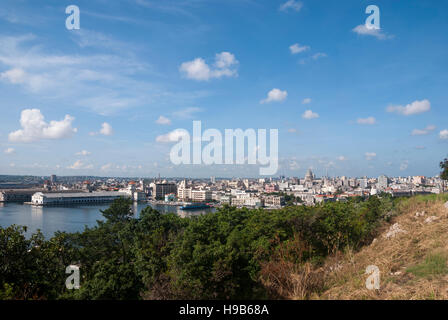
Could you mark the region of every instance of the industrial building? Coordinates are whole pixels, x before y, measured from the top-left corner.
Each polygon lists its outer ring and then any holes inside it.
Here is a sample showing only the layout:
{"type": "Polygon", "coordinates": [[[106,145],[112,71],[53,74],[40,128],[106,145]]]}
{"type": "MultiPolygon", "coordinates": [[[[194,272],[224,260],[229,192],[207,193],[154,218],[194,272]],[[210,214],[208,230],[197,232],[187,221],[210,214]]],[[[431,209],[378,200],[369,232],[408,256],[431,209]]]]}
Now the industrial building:
{"type": "Polygon", "coordinates": [[[26,202],[30,202],[33,194],[42,190],[38,189],[17,189],[15,190],[0,190],[0,202],[17,202],[21,203],[26,202]]]}
{"type": "Polygon", "coordinates": [[[33,205],[43,206],[60,205],[69,205],[92,204],[112,202],[117,199],[122,198],[131,198],[130,194],[122,192],[108,192],[74,193],[46,193],[38,192],[33,195],[31,201],[33,205]]]}

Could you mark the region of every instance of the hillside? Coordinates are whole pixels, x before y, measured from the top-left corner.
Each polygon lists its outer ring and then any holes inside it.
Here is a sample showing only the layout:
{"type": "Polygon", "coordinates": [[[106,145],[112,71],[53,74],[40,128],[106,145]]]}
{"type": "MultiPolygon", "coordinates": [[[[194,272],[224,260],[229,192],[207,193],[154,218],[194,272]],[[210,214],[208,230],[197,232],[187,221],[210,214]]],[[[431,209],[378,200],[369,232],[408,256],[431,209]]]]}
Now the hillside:
{"type": "MultiPolygon", "coordinates": [[[[423,196],[411,198],[403,201],[399,206],[396,214],[389,223],[382,226],[372,243],[358,251],[348,250],[344,253],[327,259],[323,267],[312,272],[308,278],[313,278],[312,274],[322,277],[323,289],[316,293],[310,293],[309,298],[314,299],[379,299],[383,300],[396,299],[402,300],[417,299],[448,299],[448,204],[446,195],[439,196],[423,196]],[[367,290],[366,281],[369,276],[365,269],[370,265],[378,266],[380,273],[380,290],[367,290]]],[[[302,298],[301,294],[289,296],[294,299],[302,298]]],[[[292,275],[298,279],[303,279],[303,275],[292,275]]]]}

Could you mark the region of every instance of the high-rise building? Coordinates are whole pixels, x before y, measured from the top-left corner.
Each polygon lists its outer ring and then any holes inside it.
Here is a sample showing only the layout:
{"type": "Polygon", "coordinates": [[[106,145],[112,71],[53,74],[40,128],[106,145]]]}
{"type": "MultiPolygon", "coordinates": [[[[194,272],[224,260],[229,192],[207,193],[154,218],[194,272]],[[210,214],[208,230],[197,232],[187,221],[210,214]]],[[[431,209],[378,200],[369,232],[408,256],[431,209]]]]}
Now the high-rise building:
{"type": "Polygon", "coordinates": [[[368,186],[368,180],[367,178],[363,178],[358,180],[359,184],[359,185],[362,189],[366,189],[368,186]]]}
{"type": "Polygon", "coordinates": [[[154,191],[153,196],[155,196],[156,199],[163,200],[165,197],[165,195],[172,194],[172,193],[175,194],[177,193],[177,186],[175,183],[171,183],[163,182],[161,183],[156,183],[154,187],[154,191]]]}
{"type": "Polygon", "coordinates": [[[384,175],[381,175],[378,179],[378,181],[377,186],[379,190],[384,190],[388,187],[389,181],[388,177],[384,175]]]}

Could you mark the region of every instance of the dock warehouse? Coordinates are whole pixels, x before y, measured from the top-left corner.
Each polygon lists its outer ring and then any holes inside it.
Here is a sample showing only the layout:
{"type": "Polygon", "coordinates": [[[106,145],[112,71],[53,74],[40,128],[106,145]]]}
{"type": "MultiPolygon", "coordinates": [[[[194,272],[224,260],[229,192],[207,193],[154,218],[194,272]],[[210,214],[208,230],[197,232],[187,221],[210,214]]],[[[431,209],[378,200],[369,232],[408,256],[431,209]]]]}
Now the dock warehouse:
{"type": "Polygon", "coordinates": [[[80,193],[46,193],[38,192],[33,195],[31,201],[33,205],[44,206],[49,205],[63,205],[86,204],[91,204],[100,203],[111,202],[119,198],[130,198],[130,195],[128,193],[120,192],[102,192],[80,193]]]}

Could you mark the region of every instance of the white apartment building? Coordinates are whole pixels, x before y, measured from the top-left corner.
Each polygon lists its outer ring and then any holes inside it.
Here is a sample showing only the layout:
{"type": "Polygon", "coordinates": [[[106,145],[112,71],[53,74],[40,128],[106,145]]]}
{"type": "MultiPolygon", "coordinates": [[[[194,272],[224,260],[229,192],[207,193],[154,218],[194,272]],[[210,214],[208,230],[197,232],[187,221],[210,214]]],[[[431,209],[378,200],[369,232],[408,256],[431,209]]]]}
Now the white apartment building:
{"type": "Polygon", "coordinates": [[[208,190],[192,190],[191,193],[191,197],[192,201],[197,202],[207,202],[212,200],[212,191],[208,190]]]}
{"type": "Polygon", "coordinates": [[[192,188],[188,188],[184,187],[180,186],[177,191],[177,195],[178,199],[186,200],[188,199],[192,199],[192,188]]]}
{"type": "Polygon", "coordinates": [[[285,201],[284,202],[284,197],[280,196],[268,196],[264,198],[264,205],[268,207],[279,207],[283,205],[284,205],[285,201]]]}

